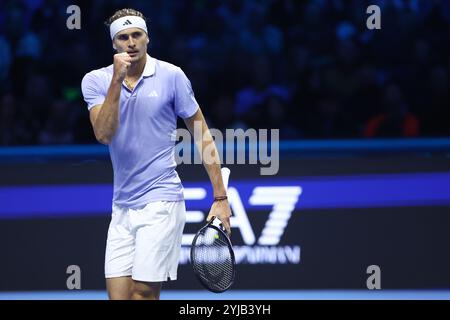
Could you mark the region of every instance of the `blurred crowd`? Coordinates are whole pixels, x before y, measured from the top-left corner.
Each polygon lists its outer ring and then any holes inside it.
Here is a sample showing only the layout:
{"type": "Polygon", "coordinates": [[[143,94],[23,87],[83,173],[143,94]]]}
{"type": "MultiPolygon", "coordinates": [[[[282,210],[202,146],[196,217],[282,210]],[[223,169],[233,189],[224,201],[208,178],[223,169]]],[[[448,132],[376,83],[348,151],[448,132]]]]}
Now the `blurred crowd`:
{"type": "Polygon", "coordinates": [[[438,137],[450,135],[450,105],[449,86],[450,64],[449,30],[450,22],[450,1],[424,0],[310,0],[228,0],[169,0],[130,1],[114,0],[83,1],[51,0],[1,0],[0,6],[0,145],[95,143],[86,106],[82,98],[80,84],[85,73],[112,63],[113,51],[109,34],[104,22],[115,10],[128,7],[141,11],[147,18],[150,39],[149,54],[156,58],[179,65],[190,79],[197,99],[211,128],[279,128],[282,139],[324,139],[390,137],[438,137]],[[66,27],[67,7],[76,3],[81,9],[81,30],[70,30],[66,27]],[[368,30],[366,7],[376,3],[381,9],[381,30],[368,30]]]}

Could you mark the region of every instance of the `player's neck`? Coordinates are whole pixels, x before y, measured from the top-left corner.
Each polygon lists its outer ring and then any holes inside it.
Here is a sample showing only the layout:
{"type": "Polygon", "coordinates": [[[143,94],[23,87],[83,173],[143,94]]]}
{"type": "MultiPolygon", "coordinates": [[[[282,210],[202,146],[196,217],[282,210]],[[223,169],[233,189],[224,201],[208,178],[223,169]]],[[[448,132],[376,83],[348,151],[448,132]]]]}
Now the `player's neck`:
{"type": "Polygon", "coordinates": [[[145,54],[142,58],[134,63],[132,63],[127,73],[127,77],[130,78],[139,78],[142,74],[145,67],[146,63],[147,56],[145,54]]]}

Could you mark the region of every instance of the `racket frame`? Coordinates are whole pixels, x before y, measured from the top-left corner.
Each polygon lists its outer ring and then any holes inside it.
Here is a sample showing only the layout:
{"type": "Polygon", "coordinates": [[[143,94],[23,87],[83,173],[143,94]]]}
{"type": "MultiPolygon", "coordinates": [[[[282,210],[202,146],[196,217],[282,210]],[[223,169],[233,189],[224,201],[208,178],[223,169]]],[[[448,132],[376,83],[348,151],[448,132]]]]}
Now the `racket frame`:
{"type": "Polygon", "coordinates": [[[212,219],[196,233],[191,245],[190,257],[193,268],[194,273],[197,278],[202,285],[208,290],[215,293],[220,293],[224,292],[230,288],[233,284],[235,279],[236,271],[236,265],[234,251],[230,240],[227,234],[220,228],[212,224],[215,218],[216,217],[212,217],[212,219]],[[232,263],[232,278],[229,284],[226,288],[222,290],[218,290],[210,287],[202,277],[194,266],[194,258],[193,260],[194,255],[193,253],[195,249],[195,244],[200,234],[207,228],[213,228],[224,236],[229,250],[232,263]]]}

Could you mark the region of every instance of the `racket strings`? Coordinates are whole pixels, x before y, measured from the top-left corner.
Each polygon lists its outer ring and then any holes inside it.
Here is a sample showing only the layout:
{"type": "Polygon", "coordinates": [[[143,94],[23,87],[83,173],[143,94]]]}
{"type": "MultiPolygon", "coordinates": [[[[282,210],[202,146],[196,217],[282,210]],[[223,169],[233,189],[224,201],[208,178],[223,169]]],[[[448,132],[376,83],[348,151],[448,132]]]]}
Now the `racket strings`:
{"type": "Polygon", "coordinates": [[[193,259],[192,263],[198,274],[202,279],[206,285],[217,291],[222,291],[227,289],[233,281],[234,275],[234,265],[228,245],[228,240],[224,238],[224,235],[212,228],[206,228],[197,238],[196,242],[193,247],[193,259]]]}

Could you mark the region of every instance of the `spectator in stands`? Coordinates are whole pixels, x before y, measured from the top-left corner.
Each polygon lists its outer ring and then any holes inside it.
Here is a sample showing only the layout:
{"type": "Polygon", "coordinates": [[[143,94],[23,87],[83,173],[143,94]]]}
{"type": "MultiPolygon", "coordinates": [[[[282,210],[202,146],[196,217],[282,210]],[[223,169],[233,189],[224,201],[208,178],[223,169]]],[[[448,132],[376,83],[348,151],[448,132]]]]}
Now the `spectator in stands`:
{"type": "Polygon", "coordinates": [[[366,124],[364,132],[364,137],[368,138],[405,137],[416,137],[420,134],[419,127],[419,121],[417,117],[409,111],[409,107],[399,86],[395,84],[389,84],[385,90],[384,96],[386,111],[371,118],[366,124]]]}

